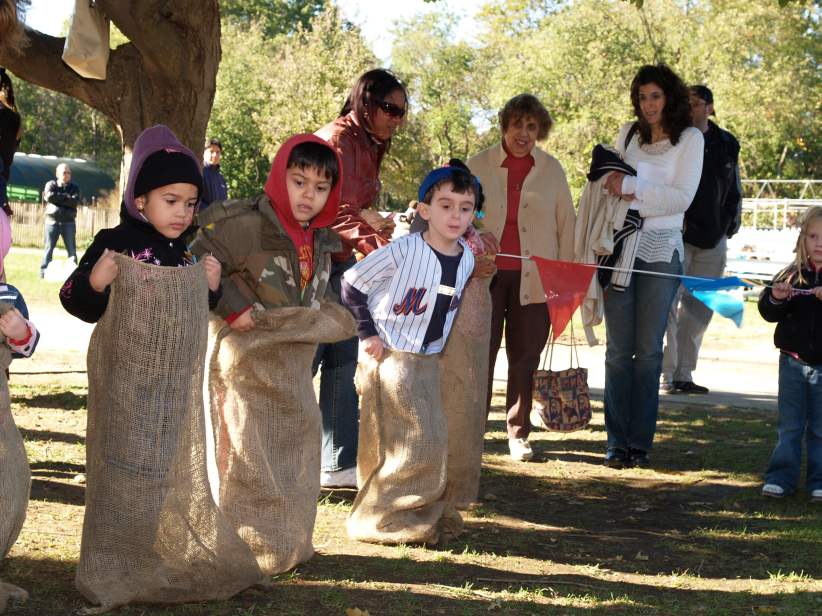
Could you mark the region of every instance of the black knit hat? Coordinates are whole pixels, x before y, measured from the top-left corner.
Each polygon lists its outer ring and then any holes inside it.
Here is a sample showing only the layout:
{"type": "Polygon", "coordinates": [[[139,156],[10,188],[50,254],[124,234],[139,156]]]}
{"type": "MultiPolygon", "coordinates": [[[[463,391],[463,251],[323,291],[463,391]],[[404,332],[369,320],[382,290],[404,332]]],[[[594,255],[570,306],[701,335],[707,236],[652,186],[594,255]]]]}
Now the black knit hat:
{"type": "Polygon", "coordinates": [[[202,193],[202,175],[198,164],[188,154],[171,150],[158,150],[145,159],[136,179],[133,192],[133,196],[141,196],[156,188],[176,183],[187,183],[197,186],[198,193],[202,193]]]}

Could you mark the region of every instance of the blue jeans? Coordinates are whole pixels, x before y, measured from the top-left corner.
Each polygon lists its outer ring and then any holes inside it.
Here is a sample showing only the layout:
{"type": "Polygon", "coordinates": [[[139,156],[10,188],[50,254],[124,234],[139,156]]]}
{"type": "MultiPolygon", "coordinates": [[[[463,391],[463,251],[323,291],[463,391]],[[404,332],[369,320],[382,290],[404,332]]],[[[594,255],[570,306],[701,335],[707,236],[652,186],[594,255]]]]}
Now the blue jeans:
{"type": "MultiPolygon", "coordinates": [[[[609,448],[651,450],[656,427],[659,397],[658,389],[663,357],[663,341],[670,307],[680,283],[678,278],[633,273],[628,289],[623,292],[608,289],[605,294],[604,307],[606,326],[605,392],[604,397],[605,419],[609,448]]],[[[675,252],[670,263],[660,262],[649,263],[637,258],[634,268],[662,273],[681,274],[679,255],[675,252]]]]}
{"type": "Polygon", "coordinates": [[[788,493],[796,490],[800,473],[803,433],[806,441],[808,459],[806,485],[808,491],[822,489],[822,365],[809,365],[781,352],[779,367],[778,416],[778,440],[771,457],[766,474],[766,482],[779,485],[788,493]]]}
{"type": "Polygon", "coordinates": [[[45,225],[44,242],[44,253],[40,268],[41,277],[52,259],[54,249],[60,236],[62,235],[68,256],[77,262],[75,238],[76,232],[76,225],[74,221],[68,222],[58,222],[46,219],[45,225]]]}
{"type": "MultiPolygon", "coordinates": [[[[322,471],[336,471],[356,466],[359,420],[359,401],[354,385],[354,379],[357,367],[358,351],[358,337],[339,342],[319,345],[312,369],[314,375],[321,365],[321,378],[319,402],[322,413],[322,471]]],[[[353,258],[343,263],[333,263],[329,282],[332,288],[339,296],[342,276],[345,271],[355,264],[357,260],[353,258]]]]}

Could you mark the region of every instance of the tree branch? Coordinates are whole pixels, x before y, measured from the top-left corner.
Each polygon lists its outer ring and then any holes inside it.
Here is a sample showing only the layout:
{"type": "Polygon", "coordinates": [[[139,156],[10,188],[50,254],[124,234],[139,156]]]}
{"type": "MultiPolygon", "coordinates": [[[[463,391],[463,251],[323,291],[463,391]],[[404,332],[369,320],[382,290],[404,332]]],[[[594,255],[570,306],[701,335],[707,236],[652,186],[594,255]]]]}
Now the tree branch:
{"type": "Polygon", "coordinates": [[[23,44],[16,48],[0,48],[0,63],[20,77],[37,85],[72,96],[95,108],[105,111],[109,88],[106,82],[82,78],[62,61],[62,55],[65,39],[50,36],[25,27],[23,37],[23,44]]]}
{"type": "Polygon", "coordinates": [[[192,56],[201,54],[194,43],[212,40],[219,46],[219,12],[217,0],[142,0],[135,2],[128,0],[98,0],[98,6],[120,30],[138,49],[145,63],[152,65],[154,71],[175,79],[187,79],[192,56]]]}

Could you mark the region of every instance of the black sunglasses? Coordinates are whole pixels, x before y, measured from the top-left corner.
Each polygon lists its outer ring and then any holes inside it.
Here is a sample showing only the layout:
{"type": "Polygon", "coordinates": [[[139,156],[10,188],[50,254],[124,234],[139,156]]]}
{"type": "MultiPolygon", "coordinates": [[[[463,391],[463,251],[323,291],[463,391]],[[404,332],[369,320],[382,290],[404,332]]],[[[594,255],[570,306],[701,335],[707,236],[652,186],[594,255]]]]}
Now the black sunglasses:
{"type": "Polygon", "coordinates": [[[403,118],[406,113],[406,109],[386,101],[378,101],[377,106],[390,116],[397,118],[403,118]]]}

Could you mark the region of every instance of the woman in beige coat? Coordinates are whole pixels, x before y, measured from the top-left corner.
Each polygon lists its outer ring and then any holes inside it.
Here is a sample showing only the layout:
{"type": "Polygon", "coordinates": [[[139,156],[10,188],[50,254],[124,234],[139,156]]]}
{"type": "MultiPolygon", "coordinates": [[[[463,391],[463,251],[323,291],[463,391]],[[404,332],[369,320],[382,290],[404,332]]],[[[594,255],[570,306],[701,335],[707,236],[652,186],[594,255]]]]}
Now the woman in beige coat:
{"type": "Polygon", "coordinates": [[[499,240],[501,253],[519,255],[527,259],[497,256],[496,263],[498,269],[490,288],[493,302],[489,373],[488,400],[490,405],[495,360],[505,331],[508,366],[506,401],[509,447],[512,458],[519,461],[529,460],[534,456],[529,443],[532,377],[548,337],[549,321],[545,295],[535,263],[527,258],[533,256],[551,259],[572,260],[575,214],[566,176],[558,160],[536,147],[536,142],[546,138],[553,124],[550,114],[537,98],[529,94],[521,94],[508,101],[499,114],[502,142],[479,153],[468,161],[471,171],[481,180],[486,196],[484,228],[499,240]]]}

